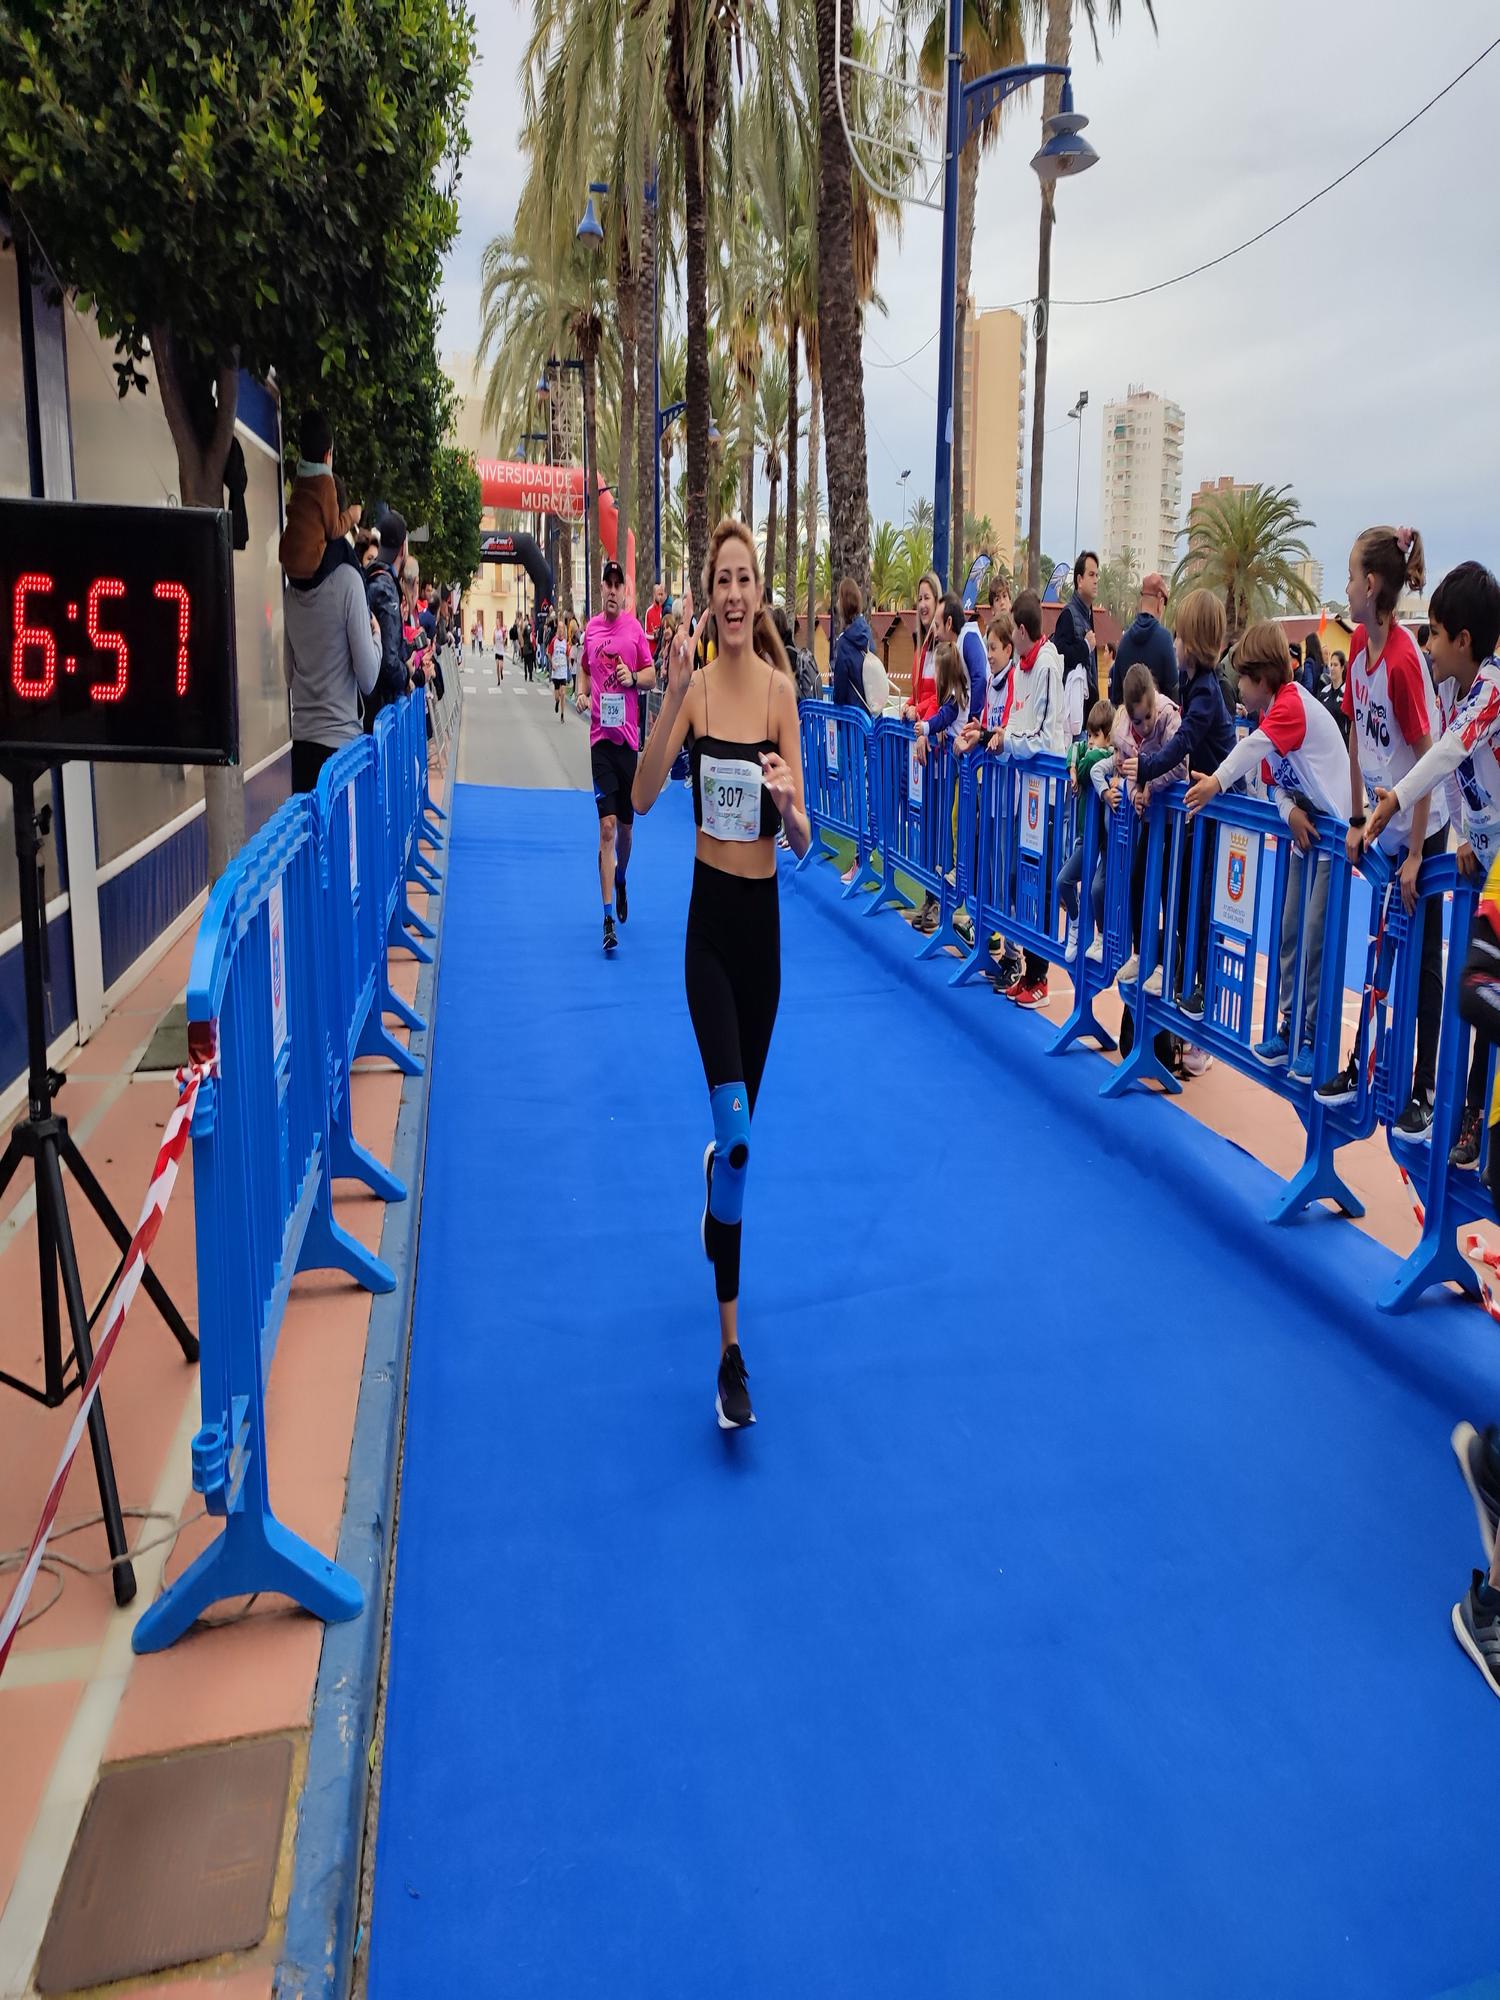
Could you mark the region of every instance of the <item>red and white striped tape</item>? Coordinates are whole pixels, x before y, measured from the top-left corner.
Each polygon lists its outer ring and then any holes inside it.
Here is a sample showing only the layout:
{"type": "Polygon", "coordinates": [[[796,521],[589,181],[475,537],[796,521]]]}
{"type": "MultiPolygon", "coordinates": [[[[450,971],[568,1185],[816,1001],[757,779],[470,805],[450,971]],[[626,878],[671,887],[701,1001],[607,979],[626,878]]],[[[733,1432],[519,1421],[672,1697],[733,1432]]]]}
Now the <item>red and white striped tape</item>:
{"type": "Polygon", "coordinates": [[[137,1291],[172,1192],[187,1143],[192,1113],[200,1085],[215,1067],[211,1062],[196,1062],[178,1073],[180,1096],[167,1123],[149,1187],[76,1412],[68,1432],[24,1566],[0,1620],[0,1674],[3,1670],[38,1573],[71,1467],[80,1446],[101,1379],[137,1291]]]}
{"type": "MultiPolygon", "coordinates": [[[[1484,1273],[1500,1274],[1500,1251],[1491,1247],[1477,1230],[1471,1229],[1464,1234],[1463,1245],[1465,1257],[1476,1266],[1481,1299],[1485,1309],[1492,1319],[1500,1323],[1500,1303],[1484,1273]]],[[[1398,1168],[1420,1228],[1425,1226],[1425,1209],[1404,1168],[1398,1168]]]]}

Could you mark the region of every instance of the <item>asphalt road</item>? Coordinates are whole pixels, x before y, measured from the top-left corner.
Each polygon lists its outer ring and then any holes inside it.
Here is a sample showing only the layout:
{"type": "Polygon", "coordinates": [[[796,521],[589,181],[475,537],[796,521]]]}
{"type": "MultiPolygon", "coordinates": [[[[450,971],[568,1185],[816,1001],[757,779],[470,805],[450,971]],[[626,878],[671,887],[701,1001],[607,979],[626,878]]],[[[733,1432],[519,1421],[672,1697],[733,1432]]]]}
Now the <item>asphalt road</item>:
{"type": "Polygon", "coordinates": [[[493,655],[464,650],[460,669],[465,710],[460,741],[458,781],[468,783],[551,789],[591,789],[587,722],[569,706],[560,725],[554,712],[550,685],[538,678],[529,686],[518,669],[507,668],[504,682],[497,685],[493,655]]]}

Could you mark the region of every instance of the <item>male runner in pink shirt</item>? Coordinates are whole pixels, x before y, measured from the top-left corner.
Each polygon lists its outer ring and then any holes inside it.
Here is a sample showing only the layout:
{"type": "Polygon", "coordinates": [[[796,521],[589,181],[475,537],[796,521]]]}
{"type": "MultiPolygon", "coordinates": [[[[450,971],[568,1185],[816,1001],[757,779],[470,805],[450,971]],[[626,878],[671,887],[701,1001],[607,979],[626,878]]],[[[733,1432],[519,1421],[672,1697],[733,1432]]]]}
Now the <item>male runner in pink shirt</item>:
{"type": "Polygon", "coordinates": [[[599,822],[599,870],[604,913],[602,946],[607,955],[617,949],[616,915],[622,925],[628,917],[626,874],[632,844],[634,815],[631,794],[639,752],[639,690],[649,685],[654,669],[649,642],[634,612],[625,609],[625,578],[621,564],[611,558],[603,568],[603,610],[591,618],[585,630],[578,683],[578,708],[589,710],[591,767],[599,822]]]}

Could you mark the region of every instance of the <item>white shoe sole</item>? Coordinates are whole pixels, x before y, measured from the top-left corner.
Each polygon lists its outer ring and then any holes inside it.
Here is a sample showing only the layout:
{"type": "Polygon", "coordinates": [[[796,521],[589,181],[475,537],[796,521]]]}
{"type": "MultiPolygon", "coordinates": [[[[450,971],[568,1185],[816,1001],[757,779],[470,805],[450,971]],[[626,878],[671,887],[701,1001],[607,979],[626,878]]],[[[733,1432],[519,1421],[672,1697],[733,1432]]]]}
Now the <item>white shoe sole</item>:
{"type": "Polygon", "coordinates": [[[1463,1420],[1453,1430],[1450,1441],[1459,1465],[1461,1474],[1474,1506],[1487,1568],[1492,1567],[1495,1559],[1495,1543],[1484,1501],[1473,1479],[1469,1464],[1469,1447],[1478,1437],[1474,1426],[1463,1420]]]}
{"type": "Polygon", "coordinates": [[[705,1200],[700,1223],[700,1238],[705,1258],[709,1258],[706,1240],[706,1227],[709,1211],[709,1166],[715,1150],[715,1143],[711,1140],[706,1147],[703,1158],[703,1167],[705,1182],[705,1200]]]}
{"type": "Polygon", "coordinates": [[[718,1425],[721,1430],[733,1430],[748,1427],[757,1421],[752,1411],[747,1425],[740,1425],[727,1418],[724,1412],[721,1400],[716,1391],[715,1404],[715,1409],[718,1425]]]}
{"type": "Polygon", "coordinates": [[[1457,1603],[1452,1607],[1451,1620],[1454,1633],[1461,1647],[1475,1665],[1485,1682],[1496,1695],[1500,1697],[1500,1687],[1493,1678],[1491,1670],[1469,1634],[1462,1615],[1462,1603],[1457,1603]]]}

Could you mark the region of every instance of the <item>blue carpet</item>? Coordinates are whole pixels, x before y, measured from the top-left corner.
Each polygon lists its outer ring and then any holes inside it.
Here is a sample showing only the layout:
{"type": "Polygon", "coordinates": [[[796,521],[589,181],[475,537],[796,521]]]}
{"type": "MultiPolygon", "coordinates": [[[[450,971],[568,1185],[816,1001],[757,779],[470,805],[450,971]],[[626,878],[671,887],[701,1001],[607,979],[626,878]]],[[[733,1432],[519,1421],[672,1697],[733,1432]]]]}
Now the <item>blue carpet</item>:
{"type": "Polygon", "coordinates": [[[1045,1024],[913,963],[906,929],[840,908],[830,868],[783,880],[785,988],[748,1178],[743,1340],[761,1423],[727,1439],[713,1425],[716,1318],[697,1235],[707,1103],[680,987],[692,831],[679,790],[639,829],[630,921],[617,961],[600,957],[590,802],[582,794],[457,791],[402,1496],[371,1945],[371,1995],[637,1996],[1412,1995],[1465,1987],[1497,1972],[1488,1778],[1500,1709],[1454,1645],[1447,1618],[1478,1541],[1446,1439],[1454,1417],[1500,1411],[1493,1329],[1472,1309],[1434,1304],[1396,1323],[1373,1312],[1388,1254],[1332,1219],[1274,1233],[1261,1220],[1273,1183],[1256,1163],[1150,1096],[1101,1105],[1096,1058],[1044,1059],[1045,1024]]]}

